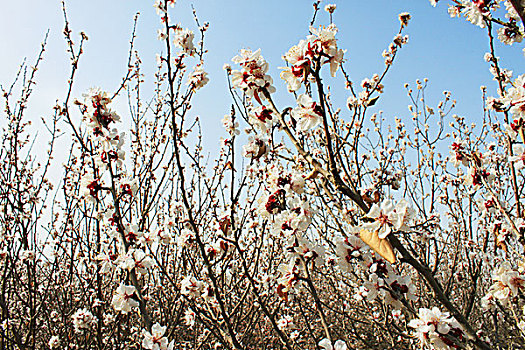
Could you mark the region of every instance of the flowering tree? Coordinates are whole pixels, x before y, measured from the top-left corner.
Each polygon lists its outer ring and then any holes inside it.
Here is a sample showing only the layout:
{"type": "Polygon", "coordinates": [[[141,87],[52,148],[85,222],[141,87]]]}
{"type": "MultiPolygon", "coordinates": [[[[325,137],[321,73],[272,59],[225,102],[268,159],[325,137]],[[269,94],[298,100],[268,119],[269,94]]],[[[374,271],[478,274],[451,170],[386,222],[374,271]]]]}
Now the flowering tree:
{"type": "Polygon", "coordinates": [[[33,69],[22,66],[16,80],[22,79],[21,97],[15,99],[14,85],[3,91],[7,124],[2,133],[0,210],[2,287],[0,295],[2,348],[145,349],[359,349],[411,348],[462,349],[520,348],[525,341],[525,314],[523,296],[525,284],[523,199],[525,156],[525,79],[502,67],[495,51],[495,37],[507,45],[522,41],[524,10],[519,1],[450,1],[448,12],[453,17],[463,17],[487,32],[490,50],[485,57],[498,89],[497,97],[483,92],[484,112],[479,125],[469,125],[464,118],[453,114],[456,101],[446,91],[437,106],[429,106],[425,98],[426,80],[406,86],[411,117],[407,122],[397,117],[391,124],[372,109],[385,90],[382,83],[409,37],[403,33],[411,20],[408,13],[399,14],[399,30],[383,53],[385,68],[356,85],[345,69],[345,50],[338,46],[338,29],[332,18],[336,5],[325,5],[331,22],[316,24],[321,1],[315,2],[310,32],[285,54],[280,79],[296,102],[291,106],[279,106],[274,97],[277,89],[261,50],[242,49],[225,68],[233,108],[222,119],[228,138],[221,141],[219,156],[211,160],[203,149],[201,123],[189,113],[194,95],[207,84],[205,35],[209,27],[195,16],[196,32],[178,25],[172,15],[173,0],[157,0],[154,5],[160,18],[159,40],[165,43],[165,54],[159,55],[154,97],[143,99],[141,61],[134,48],[135,28],[131,39],[127,73],[116,92],[105,92],[95,87],[76,99],[71,93],[87,37],[83,32],[75,45],[64,6],[65,34],[72,74],[64,97],[57,103],[52,120],[45,124],[51,139],[45,162],[38,164],[24,116],[44,47],[33,69]],[[68,158],[64,160],[62,181],[53,184],[48,179],[54,149],[64,123],[72,140],[68,158]],[[127,92],[130,115],[112,109],[115,97],[127,92]],[[342,88],[348,94],[347,105],[336,107],[329,91],[342,88]],[[343,76],[344,86],[328,86],[323,77],[343,76]],[[121,125],[124,118],[130,121],[129,131],[121,125]]]}

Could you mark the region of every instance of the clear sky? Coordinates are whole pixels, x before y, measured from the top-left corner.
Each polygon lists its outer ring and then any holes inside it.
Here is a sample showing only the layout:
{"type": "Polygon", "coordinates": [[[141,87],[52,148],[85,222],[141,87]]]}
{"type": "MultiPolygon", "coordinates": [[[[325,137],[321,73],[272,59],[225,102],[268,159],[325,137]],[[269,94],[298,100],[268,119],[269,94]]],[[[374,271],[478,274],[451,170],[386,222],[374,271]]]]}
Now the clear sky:
{"type": "MultiPolygon", "coordinates": [[[[321,4],[334,3],[338,6],[333,19],[339,29],[339,47],[346,49],[346,68],[357,85],[364,78],[381,72],[384,66],[381,54],[391,41],[399,26],[397,14],[406,11],[412,14],[412,20],[406,32],[410,37],[408,45],[402,49],[385,83],[385,93],[375,109],[384,111],[385,117],[407,116],[409,102],[402,84],[427,77],[430,81],[430,101],[438,101],[443,90],[450,90],[458,101],[457,113],[466,115],[472,120],[478,120],[481,112],[480,85],[495,86],[482,55],[489,49],[485,31],[461,19],[450,19],[444,5],[433,8],[427,0],[372,0],[368,1],[336,0],[321,4]]],[[[198,93],[192,113],[202,116],[208,137],[207,146],[214,147],[221,136],[226,135],[220,127],[222,116],[228,113],[231,102],[222,65],[232,59],[241,48],[262,49],[262,53],[270,65],[270,72],[274,79],[280,106],[293,105],[293,101],[286,93],[286,85],[279,77],[279,67],[284,65],[281,56],[293,45],[308,34],[308,26],[312,13],[312,1],[304,0],[220,0],[179,0],[171,15],[184,26],[196,30],[191,14],[190,4],[194,5],[201,22],[211,22],[205,43],[210,53],[206,56],[205,69],[210,74],[210,83],[198,93]]],[[[137,46],[144,64],[146,83],[150,88],[155,65],[155,54],[163,50],[163,46],[157,39],[157,30],[160,24],[151,0],[68,0],[67,5],[71,28],[78,42],[78,33],[83,30],[89,37],[76,82],[74,96],[78,97],[90,87],[97,86],[110,91],[115,90],[126,70],[128,47],[134,13],[140,12],[137,33],[137,46]]],[[[54,0],[9,1],[3,0],[0,4],[0,83],[5,86],[10,84],[22,59],[27,56],[29,63],[33,62],[45,33],[49,29],[49,44],[39,72],[38,83],[27,116],[35,119],[52,113],[51,108],[57,99],[63,100],[69,71],[68,59],[62,34],[63,20],[60,1],[54,0]]],[[[515,74],[522,74],[523,61],[522,46],[498,47],[498,55],[504,58],[503,66],[515,69],[515,74]]],[[[348,94],[342,87],[333,85],[334,98],[343,104],[348,94]]],[[[321,10],[317,24],[328,24],[328,14],[321,10]]],[[[125,119],[127,112],[124,102],[119,102],[118,111],[125,119]]]]}

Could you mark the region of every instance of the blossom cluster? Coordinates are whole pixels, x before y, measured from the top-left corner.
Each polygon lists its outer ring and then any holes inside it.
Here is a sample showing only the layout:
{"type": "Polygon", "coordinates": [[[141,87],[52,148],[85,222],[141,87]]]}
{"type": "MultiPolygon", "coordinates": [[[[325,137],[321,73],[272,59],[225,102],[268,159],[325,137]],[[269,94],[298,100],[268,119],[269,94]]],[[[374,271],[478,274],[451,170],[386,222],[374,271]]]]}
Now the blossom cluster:
{"type": "MultiPolygon", "coordinates": [[[[239,70],[225,66],[235,103],[222,122],[228,136],[222,142],[218,159],[212,162],[203,151],[199,119],[188,114],[192,107],[191,97],[210,81],[203,67],[205,51],[191,30],[170,23],[168,10],[175,0],[157,0],[154,5],[164,27],[158,34],[168,47],[167,57],[159,56],[155,97],[145,106],[139,96],[142,77],[136,65],[120,87],[138,95],[136,104],[131,106],[132,126],[129,138],[119,130],[120,116],[111,109],[113,95],[92,88],[78,105],[83,123],[71,127],[77,137],[65,169],[64,198],[57,201],[57,214],[47,228],[50,237],[41,252],[38,240],[17,240],[35,209],[27,210],[24,192],[12,201],[13,184],[0,194],[0,260],[14,272],[6,274],[6,287],[22,289],[21,295],[5,293],[11,316],[0,324],[17,343],[15,331],[24,331],[31,322],[41,325],[42,347],[79,349],[84,344],[164,350],[179,348],[258,348],[263,341],[270,347],[314,347],[328,350],[393,347],[442,349],[488,347],[499,337],[484,330],[499,330],[513,345],[522,343],[525,327],[523,313],[524,268],[511,260],[520,258],[525,224],[522,198],[525,162],[524,134],[525,120],[525,74],[514,79],[511,71],[501,68],[494,53],[485,56],[499,89],[497,98],[488,98],[480,137],[474,136],[475,126],[468,126],[463,117],[454,115],[448,129],[444,121],[455,104],[448,91],[436,108],[425,104],[426,79],[417,83],[417,93],[406,87],[411,100],[410,117],[395,117],[395,126],[373,108],[385,88],[383,79],[408,37],[401,34],[412,17],[407,13],[399,14],[400,29],[383,54],[385,67],[354,84],[345,70],[338,79],[322,78],[321,73],[335,77],[345,60],[345,51],[338,47],[337,28],[332,22],[336,5],[325,5],[331,25],[310,27],[310,34],[284,54],[285,65],[280,75],[292,97],[291,105],[279,109],[268,64],[259,51],[243,50],[233,59],[239,70]],[[350,94],[344,108],[336,108],[333,82],[341,80],[350,94]],[[450,145],[450,156],[440,154],[443,139],[450,145]],[[502,112],[508,125],[492,122],[502,112]],[[193,70],[185,70],[187,61],[198,60],[193,70]],[[447,309],[425,308],[438,302],[447,309]],[[413,133],[403,122],[413,122],[413,133]],[[429,121],[439,117],[437,128],[429,121]],[[45,285],[53,280],[56,290],[45,285]],[[467,299],[467,308],[458,307],[467,299]]],[[[458,0],[450,10],[479,26],[500,25],[499,38],[507,43],[522,41],[519,17],[506,0],[507,22],[493,16],[502,1],[458,0]]],[[[9,158],[0,164],[19,164],[9,158]]],[[[202,37],[207,25],[199,28],[202,37]]]]}
{"type": "Polygon", "coordinates": [[[369,212],[364,218],[372,220],[370,222],[366,221],[362,224],[362,227],[370,231],[378,233],[379,238],[386,238],[393,230],[398,231],[406,231],[410,228],[406,224],[414,218],[415,212],[406,200],[402,199],[394,206],[389,199],[382,201],[380,205],[374,203],[369,212]]]}
{"type": "MultiPolygon", "coordinates": [[[[499,0],[495,1],[483,0],[457,0],[448,6],[448,12],[451,17],[459,17],[463,16],[466,20],[481,28],[485,28],[488,22],[498,17],[496,13],[501,6],[500,4],[503,2],[504,8],[504,15],[509,20],[497,29],[498,38],[501,42],[507,45],[511,45],[514,43],[520,43],[523,39],[525,31],[519,15],[510,0],[503,1],[499,0]]],[[[429,0],[435,7],[438,0],[429,0]]],[[[498,23],[502,23],[500,20],[498,23]]]]}
{"type": "Polygon", "coordinates": [[[174,340],[168,343],[168,339],[165,335],[167,326],[162,326],[158,323],[156,323],[151,327],[151,332],[146,330],[142,330],[143,337],[142,346],[144,349],[155,350],[174,350],[174,340]]]}
{"type": "Polygon", "coordinates": [[[487,293],[482,300],[482,304],[485,308],[494,307],[496,301],[504,305],[508,305],[511,299],[518,296],[520,290],[524,290],[525,286],[525,275],[521,274],[517,271],[511,268],[511,266],[507,263],[502,263],[500,267],[493,273],[492,278],[494,282],[487,293]]]}
{"type": "Polygon", "coordinates": [[[270,94],[276,92],[271,76],[267,74],[269,65],[261,54],[261,50],[259,49],[254,52],[248,49],[242,49],[239,54],[232,59],[233,62],[241,66],[241,71],[235,70],[231,71],[232,77],[232,82],[233,86],[242,90],[243,90],[247,97],[254,97],[261,105],[262,103],[261,98],[265,97],[267,93],[270,94]]]}
{"type": "Polygon", "coordinates": [[[342,63],[345,51],[338,48],[335,36],[338,30],[334,23],[326,27],[322,26],[318,28],[310,27],[311,34],[305,40],[301,40],[298,44],[292,47],[283,57],[289,66],[284,68],[280,75],[282,79],[286,81],[289,91],[297,91],[302,85],[307,83],[312,73],[318,71],[322,65],[329,64],[331,76],[334,76],[342,63]]]}
{"type": "Polygon", "coordinates": [[[452,349],[456,348],[456,341],[460,341],[464,338],[464,334],[462,328],[456,320],[447,312],[442,312],[436,307],[431,308],[433,309],[420,308],[418,312],[418,318],[414,319],[409,322],[408,326],[415,329],[416,336],[422,346],[428,346],[434,349],[452,349]]]}

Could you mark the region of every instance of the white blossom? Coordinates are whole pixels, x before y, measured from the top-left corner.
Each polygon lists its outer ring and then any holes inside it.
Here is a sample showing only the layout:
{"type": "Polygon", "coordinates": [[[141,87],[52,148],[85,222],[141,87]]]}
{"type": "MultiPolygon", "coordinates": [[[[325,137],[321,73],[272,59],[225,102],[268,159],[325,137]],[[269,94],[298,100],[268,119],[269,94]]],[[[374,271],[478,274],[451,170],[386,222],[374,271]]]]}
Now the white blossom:
{"type": "Polygon", "coordinates": [[[174,342],[168,343],[168,338],[164,336],[167,326],[162,326],[158,323],[155,323],[151,328],[151,332],[144,330],[142,332],[143,337],[142,346],[143,348],[151,350],[172,350],[174,347],[174,342]]]}
{"type": "Polygon", "coordinates": [[[114,295],[112,299],[112,305],[115,311],[121,312],[125,314],[130,312],[134,308],[139,306],[138,296],[137,296],[135,287],[131,285],[124,285],[122,282],[116,290],[114,295]]]}

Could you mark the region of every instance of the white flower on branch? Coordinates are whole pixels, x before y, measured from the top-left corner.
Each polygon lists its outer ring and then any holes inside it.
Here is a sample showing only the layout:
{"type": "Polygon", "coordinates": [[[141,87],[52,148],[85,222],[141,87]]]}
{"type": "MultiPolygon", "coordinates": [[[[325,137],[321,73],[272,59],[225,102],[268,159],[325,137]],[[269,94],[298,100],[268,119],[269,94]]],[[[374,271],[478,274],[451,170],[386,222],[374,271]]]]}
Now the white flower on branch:
{"type": "Polygon", "coordinates": [[[460,165],[468,166],[468,159],[466,155],[466,144],[464,141],[458,140],[454,140],[456,141],[452,143],[450,147],[450,155],[449,159],[452,164],[456,167],[460,165]]]}
{"type": "Polygon", "coordinates": [[[182,53],[191,56],[195,55],[195,48],[193,43],[194,37],[194,33],[190,30],[181,28],[179,24],[175,28],[173,41],[175,45],[181,49],[182,53]]]}
{"type": "Polygon", "coordinates": [[[433,309],[420,308],[418,312],[418,318],[411,320],[408,324],[408,326],[415,329],[417,338],[422,346],[428,346],[435,349],[444,349],[446,350],[455,348],[454,339],[461,340],[463,337],[463,330],[457,321],[447,312],[441,312],[437,307],[431,308],[433,309]]]}
{"type": "Polygon", "coordinates": [[[49,348],[52,349],[58,349],[60,345],[60,339],[57,335],[51,337],[48,343],[49,348]]]}
{"type": "Polygon", "coordinates": [[[336,243],[336,253],[338,260],[338,265],[342,270],[347,272],[351,272],[355,265],[355,262],[359,262],[361,264],[365,264],[371,260],[371,258],[368,246],[358,237],[354,235],[352,235],[346,238],[340,238],[336,243]]]}
{"type": "Polygon", "coordinates": [[[307,131],[314,128],[321,123],[322,119],[322,112],[321,108],[317,103],[312,100],[312,98],[305,94],[301,94],[297,99],[298,106],[292,110],[292,116],[296,119],[297,123],[297,129],[300,131],[307,131]]]}
{"type": "Polygon", "coordinates": [[[204,283],[203,282],[196,279],[196,278],[192,276],[188,276],[182,280],[181,285],[181,294],[186,295],[192,297],[200,297],[202,293],[204,287],[204,283]]]}
{"type": "Polygon", "coordinates": [[[190,327],[190,328],[195,326],[196,320],[196,315],[194,311],[189,308],[185,311],[184,318],[186,325],[190,327]]]}
{"type": "Polygon", "coordinates": [[[98,264],[100,267],[100,273],[103,274],[107,274],[113,271],[115,267],[114,261],[116,260],[117,256],[114,254],[109,253],[105,252],[102,252],[96,256],[95,259],[97,260],[98,264]]]}
{"type": "Polygon", "coordinates": [[[326,338],[319,342],[319,346],[325,350],[347,350],[347,346],[345,342],[342,340],[337,340],[332,346],[332,343],[326,338]]]}
{"type": "Polygon", "coordinates": [[[115,311],[124,313],[125,314],[129,313],[132,309],[139,306],[138,296],[137,296],[135,287],[131,285],[124,285],[122,282],[116,290],[114,295],[112,299],[112,305],[115,311]]]}
{"type": "Polygon", "coordinates": [[[267,148],[265,140],[257,136],[253,137],[250,137],[247,144],[243,146],[242,155],[247,158],[251,158],[257,160],[263,156],[267,153],[267,148]]]}
{"type": "Polygon", "coordinates": [[[510,113],[513,115],[514,119],[525,119],[525,73],[516,78],[511,87],[507,92],[503,101],[506,106],[510,107],[510,113]]]}
{"type": "Polygon", "coordinates": [[[311,69],[310,57],[306,57],[306,52],[308,48],[308,41],[302,40],[296,45],[292,46],[289,50],[282,58],[291,66],[287,67],[279,67],[284,70],[281,72],[280,77],[285,80],[288,86],[288,92],[296,91],[300,88],[302,83],[306,80],[311,69]]]}
{"type": "Polygon", "coordinates": [[[327,4],[324,9],[327,12],[331,14],[336,10],[336,5],[334,4],[327,4]]]}
{"type": "Polygon", "coordinates": [[[180,247],[188,247],[192,245],[195,240],[195,233],[191,230],[186,228],[182,230],[177,238],[177,245],[180,247]]]}
{"type": "Polygon", "coordinates": [[[102,182],[100,179],[96,179],[90,174],[85,174],[81,179],[80,183],[81,191],[83,197],[90,201],[94,201],[99,198],[100,193],[103,188],[102,182]]]}
{"type": "Polygon", "coordinates": [[[496,299],[503,305],[507,305],[512,297],[518,296],[519,291],[525,289],[525,276],[511,268],[510,264],[504,263],[493,273],[492,278],[494,282],[490,288],[488,294],[484,297],[485,305],[489,304],[488,301],[496,299]]]}
{"type": "Polygon", "coordinates": [[[76,332],[80,332],[83,330],[87,330],[91,328],[96,321],[97,319],[88,309],[84,308],[82,309],[78,309],[72,316],[72,317],[74,328],[76,332]]]}
{"type": "Polygon", "coordinates": [[[222,120],[223,126],[228,133],[232,136],[238,135],[240,134],[239,127],[239,123],[233,119],[231,115],[227,114],[222,120]]]}
{"type": "Polygon", "coordinates": [[[158,323],[156,323],[152,326],[151,331],[143,330],[142,333],[143,336],[142,347],[149,350],[172,350],[174,347],[174,341],[168,343],[168,338],[164,336],[166,331],[167,326],[162,326],[158,323]]]}
{"type": "Polygon", "coordinates": [[[486,12],[485,7],[476,3],[486,3],[482,0],[480,1],[462,1],[463,9],[462,11],[464,16],[468,21],[477,26],[481,28],[485,28],[484,16],[488,16],[488,12],[486,12]]]}
{"type": "Polygon", "coordinates": [[[511,45],[514,43],[518,43],[522,42],[523,38],[522,29],[521,31],[516,28],[502,27],[497,30],[498,35],[498,39],[503,43],[507,45],[511,45]]]}
{"type": "Polygon", "coordinates": [[[308,49],[305,55],[312,57],[313,60],[325,57],[321,64],[329,63],[330,68],[331,77],[335,77],[336,72],[342,63],[345,50],[342,50],[337,47],[337,40],[334,38],[338,30],[334,24],[332,24],[327,27],[321,26],[318,28],[310,27],[310,31],[312,34],[307,37],[308,43],[308,49]]]}
{"type": "Polygon", "coordinates": [[[520,19],[519,15],[514,7],[511,2],[512,1],[506,0],[504,1],[505,9],[507,12],[505,15],[506,18],[513,19],[517,21],[521,20],[520,19]]]}
{"type": "Polygon", "coordinates": [[[362,227],[372,232],[378,232],[379,238],[384,239],[392,232],[392,229],[400,231],[406,231],[408,228],[405,223],[413,217],[413,210],[409,205],[407,201],[402,199],[395,207],[389,199],[383,201],[380,205],[374,203],[368,214],[364,218],[373,219],[373,222],[363,222],[362,227]]]}
{"type": "Polygon", "coordinates": [[[256,108],[252,109],[248,115],[250,123],[257,129],[264,133],[271,129],[272,125],[274,124],[275,118],[275,114],[273,110],[263,105],[256,108]]]}
{"type": "Polygon", "coordinates": [[[324,264],[324,257],[325,251],[324,247],[315,244],[303,237],[291,237],[288,244],[286,248],[292,257],[292,261],[294,257],[295,258],[301,257],[307,262],[312,262],[315,266],[319,267],[324,264]]]}
{"type": "Polygon", "coordinates": [[[284,331],[290,329],[294,327],[293,318],[293,317],[289,315],[286,315],[282,317],[277,321],[277,327],[282,331],[284,331]]]}
{"type": "Polygon", "coordinates": [[[209,82],[208,73],[204,71],[203,67],[200,64],[196,66],[194,70],[189,77],[188,82],[188,83],[194,91],[198,90],[203,87],[209,82]]]}
{"type": "Polygon", "coordinates": [[[278,269],[281,274],[277,281],[278,283],[276,291],[278,295],[282,298],[286,300],[288,299],[288,293],[293,290],[296,286],[299,280],[300,272],[300,268],[297,266],[295,258],[287,264],[281,264],[278,269]]]}
{"type": "Polygon", "coordinates": [[[232,61],[240,65],[242,69],[241,71],[232,71],[232,82],[233,86],[243,90],[248,97],[254,97],[262,105],[261,97],[264,97],[263,89],[270,93],[272,93],[276,91],[272,84],[273,84],[272,78],[266,74],[268,71],[268,64],[260,54],[260,49],[254,52],[253,51],[246,49],[241,50],[239,55],[235,56],[232,61]]]}
{"type": "Polygon", "coordinates": [[[85,102],[85,107],[84,119],[95,137],[99,137],[108,133],[110,129],[109,128],[111,124],[120,121],[120,116],[111,110],[108,105],[112,102],[107,93],[99,88],[91,88],[83,95],[85,102]]]}
{"type": "Polygon", "coordinates": [[[126,254],[120,255],[117,259],[117,263],[120,268],[130,271],[134,269],[138,275],[143,275],[147,273],[147,270],[153,266],[153,259],[148,255],[141,249],[130,249],[126,254]]]}
{"type": "Polygon", "coordinates": [[[495,179],[495,174],[491,170],[485,169],[479,169],[473,166],[468,169],[466,176],[465,174],[464,183],[468,186],[472,186],[472,191],[478,190],[483,184],[485,182],[490,185],[495,179]]]}

